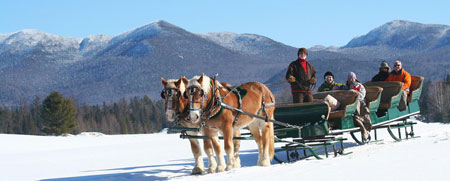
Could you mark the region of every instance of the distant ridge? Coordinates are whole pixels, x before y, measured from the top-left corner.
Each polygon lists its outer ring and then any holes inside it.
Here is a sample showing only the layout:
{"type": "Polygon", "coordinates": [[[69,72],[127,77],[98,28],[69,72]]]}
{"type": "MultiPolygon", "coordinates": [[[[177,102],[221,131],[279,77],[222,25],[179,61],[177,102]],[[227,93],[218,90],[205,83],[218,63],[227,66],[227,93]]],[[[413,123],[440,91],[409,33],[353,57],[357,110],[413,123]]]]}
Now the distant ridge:
{"type": "Polygon", "coordinates": [[[371,31],[367,34],[353,39],[346,45],[342,48],[352,48],[366,46],[388,46],[393,48],[414,50],[425,51],[434,50],[449,45],[450,39],[450,26],[445,25],[427,24],[423,24],[401,20],[395,20],[378,27],[371,31]]]}
{"type": "MultiPolygon", "coordinates": [[[[279,86],[271,88],[279,95],[289,89],[283,82],[285,70],[288,64],[297,58],[297,47],[292,47],[263,36],[252,34],[238,34],[227,32],[196,34],[162,20],[159,20],[115,36],[93,35],[83,38],[64,37],[33,30],[26,30],[0,35],[0,80],[3,84],[0,88],[0,103],[7,105],[17,104],[21,101],[31,101],[35,96],[46,97],[52,90],[57,90],[66,96],[73,97],[80,103],[98,104],[116,101],[122,97],[129,98],[135,96],[149,95],[152,99],[159,100],[159,93],[162,88],[160,78],[178,78],[182,76],[190,77],[204,73],[208,75],[219,74],[219,79],[236,85],[250,81],[257,81],[279,86]]],[[[355,71],[362,82],[368,80],[374,75],[381,60],[387,60],[390,64],[396,59],[404,60],[406,69],[413,75],[423,75],[428,80],[439,80],[446,76],[450,67],[450,28],[446,25],[429,25],[399,20],[395,20],[380,26],[366,34],[355,38],[343,47],[331,47],[315,46],[309,49],[308,61],[316,67],[319,86],[322,81],[322,75],[327,71],[333,71],[338,81],[343,82],[348,71],[355,71]]]]}

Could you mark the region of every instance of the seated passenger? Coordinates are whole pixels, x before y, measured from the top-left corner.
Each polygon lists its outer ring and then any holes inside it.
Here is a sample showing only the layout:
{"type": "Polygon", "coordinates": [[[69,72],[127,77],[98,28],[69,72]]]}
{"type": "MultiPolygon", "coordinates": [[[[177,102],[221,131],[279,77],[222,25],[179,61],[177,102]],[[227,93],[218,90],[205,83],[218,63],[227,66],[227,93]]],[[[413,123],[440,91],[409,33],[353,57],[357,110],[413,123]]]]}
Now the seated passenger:
{"type": "Polygon", "coordinates": [[[401,100],[398,107],[399,110],[402,111],[406,109],[407,101],[407,97],[409,93],[409,89],[411,84],[411,75],[402,68],[402,64],[401,61],[397,60],[394,63],[394,69],[390,74],[386,81],[396,81],[403,82],[403,85],[402,89],[403,91],[402,95],[401,100]]]}
{"type": "Polygon", "coordinates": [[[321,92],[335,90],[341,90],[345,85],[346,84],[338,83],[334,82],[334,76],[332,72],[329,71],[324,74],[324,76],[325,82],[318,88],[318,92],[321,92]]]}
{"type": "Polygon", "coordinates": [[[366,92],[364,86],[359,82],[361,81],[357,80],[356,75],[354,72],[350,72],[348,76],[347,82],[346,83],[343,89],[346,90],[352,90],[352,89],[360,93],[358,98],[360,99],[358,100],[364,101],[365,96],[366,92]]]}
{"type": "Polygon", "coordinates": [[[361,128],[361,132],[366,140],[370,139],[370,131],[372,127],[369,110],[364,100],[365,99],[366,91],[363,85],[357,80],[356,75],[354,72],[350,72],[348,76],[347,82],[345,88],[343,89],[348,90],[355,91],[359,92],[357,109],[353,117],[354,122],[355,126],[357,126],[361,128]]]}
{"type": "Polygon", "coordinates": [[[371,80],[372,82],[381,81],[385,81],[389,76],[390,68],[387,62],[386,61],[382,61],[382,62],[379,69],[379,73],[372,78],[371,80]]]}

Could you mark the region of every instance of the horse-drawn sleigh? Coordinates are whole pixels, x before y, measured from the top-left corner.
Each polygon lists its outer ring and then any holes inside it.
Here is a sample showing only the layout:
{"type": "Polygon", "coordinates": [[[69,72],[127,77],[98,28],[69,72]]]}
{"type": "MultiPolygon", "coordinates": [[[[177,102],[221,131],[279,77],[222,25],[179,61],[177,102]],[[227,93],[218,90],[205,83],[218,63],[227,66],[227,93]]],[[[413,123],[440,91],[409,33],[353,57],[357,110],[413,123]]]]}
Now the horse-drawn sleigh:
{"type": "MultiPolygon", "coordinates": [[[[275,99],[271,91],[263,84],[256,82],[249,82],[236,87],[232,87],[202,74],[189,80],[183,77],[177,80],[166,80],[162,78],[164,88],[160,95],[165,99],[166,107],[166,114],[169,120],[176,123],[168,130],[174,132],[181,132],[180,138],[190,139],[195,165],[192,174],[200,174],[204,172],[204,166],[201,155],[198,139],[203,139],[204,150],[208,157],[209,163],[208,173],[213,173],[240,167],[239,150],[240,140],[255,140],[258,146],[259,157],[257,162],[259,166],[268,166],[272,158],[279,162],[285,162],[281,159],[276,157],[274,152],[286,152],[286,161],[292,161],[313,156],[320,160],[322,158],[315,152],[322,148],[327,158],[331,147],[335,156],[339,154],[344,154],[344,139],[341,135],[349,132],[357,144],[364,144],[370,141],[361,135],[360,140],[357,135],[361,130],[354,122],[353,118],[358,102],[358,92],[339,90],[319,93],[314,95],[315,102],[309,103],[287,104],[275,104],[275,99]],[[321,100],[328,95],[333,95],[341,104],[335,111],[331,111],[330,104],[321,100]],[[219,139],[223,139],[228,160],[226,164],[219,141],[219,139]],[[251,134],[241,134],[240,128],[247,128],[251,134]],[[275,142],[286,143],[278,149],[273,146],[275,142]],[[213,148],[217,159],[216,163],[213,153],[213,148]],[[298,150],[303,151],[303,155],[299,154],[298,150]]],[[[418,101],[422,88],[423,77],[417,76],[412,76],[411,92],[408,98],[408,107],[400,112],[397,108],[400,100],[402,83],[398,82],[371,82],[365,83],[367,91],[366,97],[371,119],[374,139],[377,140],[377,129],[386,128],[391,136],[398,141],[403,139],[401,131],[404,127],[405,138],[415,137],[413,127],[415,123],[406,119],[420,112],[418,101]],[[393,129],[398,129],[398,134],[393,133],[393,129]]]]}

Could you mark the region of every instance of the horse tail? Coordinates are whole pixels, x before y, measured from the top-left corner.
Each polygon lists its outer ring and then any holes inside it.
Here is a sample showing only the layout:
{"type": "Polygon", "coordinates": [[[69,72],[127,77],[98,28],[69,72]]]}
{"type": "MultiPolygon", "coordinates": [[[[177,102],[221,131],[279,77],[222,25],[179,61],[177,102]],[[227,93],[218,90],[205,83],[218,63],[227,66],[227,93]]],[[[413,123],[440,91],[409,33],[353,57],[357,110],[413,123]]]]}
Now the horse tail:
{"type": "MultiPolygon", "coordinates": [[[[273,122],[267,122],[267,123],[269,127],[269,148],[269,157],[271,161],[274,157],[275,152],[274,143],[274,127],[273,122]]],[[[273,94],[268,87],[263,84],[264,89],[266,89],[266,93],[267,93],[271,103],[273,103],[272,107],[273,106],[275,106],[275,98],[273,94]]],[[[265,116],[269,116],[270,119],[274,119],[274,108],[269,110],[272,110],[270,111],[269,111],[268,115],[265,116]]]]}

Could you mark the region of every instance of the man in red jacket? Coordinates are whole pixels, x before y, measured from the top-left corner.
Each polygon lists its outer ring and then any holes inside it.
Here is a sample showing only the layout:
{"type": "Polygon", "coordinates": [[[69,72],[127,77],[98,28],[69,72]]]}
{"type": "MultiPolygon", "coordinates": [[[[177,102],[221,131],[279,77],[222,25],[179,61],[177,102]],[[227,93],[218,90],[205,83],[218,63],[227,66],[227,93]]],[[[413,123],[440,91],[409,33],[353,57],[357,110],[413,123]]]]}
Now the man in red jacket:
{"type": "Polygon", "coordinates": [[[409,90],[411,83],[411,75],[402,68],[402,64],[401,61],[397,60],[394,63],[394,69],[390,74],[386,81],[398,81],[403,83],[403,87],[402,88],[403,92],[402,97],[400,101],[398,109],[401,111],[406,109],[407,99],[408,93],[409,95],[409,90]]]}
{"type": "Polygon", "coordinates": [[[306,48],[300,48],[298,51],[298,59],[290,63],[290,64],[286,73],[286,80],[291,83],[291,87],[293,98],[293,103],[311,102],[313,101],[313,97],[312,93],[313,87],[316,83],[316,75],[315,77],[316,72],[313,66],[307,62],[307,58],[308,54],[306,48]]]}

